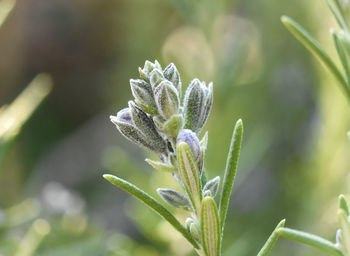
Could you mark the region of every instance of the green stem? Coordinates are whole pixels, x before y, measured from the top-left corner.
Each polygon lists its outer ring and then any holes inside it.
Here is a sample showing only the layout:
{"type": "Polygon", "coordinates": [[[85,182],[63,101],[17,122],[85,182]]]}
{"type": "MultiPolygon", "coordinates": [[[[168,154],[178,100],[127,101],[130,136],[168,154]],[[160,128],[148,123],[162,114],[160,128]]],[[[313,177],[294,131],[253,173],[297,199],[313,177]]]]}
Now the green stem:
{"type": "Polygon", "coordinates": [[[279,228],[277,231],[278,234],[283,237],[292,240],[317,248],[331,255],[336,256],[344,256],[343,252],[341,250],[337,248],[335,244],[325,239],[315,235],[304,232],[291,229],[287,228],[279,228]]]}
{"type": "Polygon", "coordinates": [[[285,223],[285,219],[281,220],[283,221],[280,221],[268,239],[257,255],[258,256],[264,256],[268,255],[277,241],[278,239],[278,235],[277,230],[282,227],[284,227],[285,223]]]}

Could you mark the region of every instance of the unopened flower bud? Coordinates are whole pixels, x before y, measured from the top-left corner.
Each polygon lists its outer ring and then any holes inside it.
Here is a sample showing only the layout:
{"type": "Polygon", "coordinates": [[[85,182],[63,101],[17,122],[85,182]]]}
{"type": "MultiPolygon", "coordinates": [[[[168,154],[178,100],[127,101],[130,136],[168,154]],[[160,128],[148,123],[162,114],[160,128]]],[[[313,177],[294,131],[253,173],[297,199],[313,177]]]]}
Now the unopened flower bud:
{"type": "Polygon", "coordinates": [[[158,187],[157,192],[162,198],[165,202],[172,206],[179,208],[188,208],[191,206],[189,201],[184,195],[177,191],[173,189],[163,188],[159,188],[158,187]]]}
{"type": "Polygon", "coordinates": [[[182,129],[178,135],[177,140],[177,144],[184,142],[188,145],[193,155],[195,161],[198,162],[199,158],[200,160],[201,150],[200,143],[198,138],[196,134],[190,130],[188,129],[182,129]]]}
{"type": "Polygon", "coordinates": [[[213,179],[208,181],[205,185],[203,189],[204,197],[206,196],[205,193],[210,192],[210,196],[215,197],[219,188],[220,182],[220,177],[218,176],[213,179]]]}
{"type": "Polygon", "coordinates": [[[198,224],[194,222],[192,223],[191,224],[189,229],[192,236],[197,242],[200,242],[201,240],[201,229],[199,225],[200,224],[198,224]]]}
{"type": "Polygon", "coordinates": [[[171,82],[167,81],[163,81],[155,88],[154,92],[156,105],[157,105],[159,114],[160,114],[163,118],[168,119],[173,115],[178,113],[180,102],[178,93],[177,89],[173,86],[171,82]]]}
{"type": "Polygon", "coordinates": [[[160,151],[165,151],[166,147],[166,143],[165,142],[158,132],[153,121],[151,117],[147,114],[139,107],[132,101],[129,101],[129,109],[130,109],[134,125],[148,138],[160,149],[160,151]]]}
{"type": "Polygon", "coordinates": [[[153,141],[149,138],[147,137],[135,126],[130,109],[129,108],[125,108],[118,112],[116,116],[110,116],[110,120],[114,123],[121,134],[131,141],[140,146],[142,146],[153,151],[158,152],[164,152],[164,147],[158,143],[153,141]]]}
{"type": "Polygon", "coordinates": [[[211,82],[207,88],[205,82],[201,82],[197,79],[193,79],[186,91],[184,102],[184,109],[186,122],[184,127],[194,131],[198,134],[203,127],[209,115],[212,105],[213,99],[212,88],[212,84],[211,82]]]}
{"type": "Polygon", "coordinates": [[[188,230],[189,230],[190,227],[193,222],[194,224],[194,220],[191,218],[187,218],[185,222],[185,225],[188,230]]]}
{"type": "Polygon", "coordinates": [[[185,222],[186,229],[189,231],[191,235],[197,242],[201,242],[201,232],[200,227],[198,222],[191,218],[187,218],[185,222]]]}
{"type": "Polygon", "coordinates": [[[179,72],[174,64],[175,63],[171,63],[164,69],[163,73],[165,78],[171,82],[172,82],[176,89],[178,90],[180,96],[181,94],[181,89],[182,85],[179,72]]]}
{"type": "Polygon", "coordinates": [[[154,69],[149,75],[150,84],[152,85],[152,88],[154,88],[160,84],[164,79],[164,76],[161,70],[157,69],[154,69]]]}
{"type": "Polygon", "coordinates": [[[162,132],[171,138],[176,140],[177,136],[179,132],[183,127],[184,119],[183,121],[183,116],[180,114],[176,114],[171,117],[171,118],[164,122],[163,126],[162,127],[162,132]]]}
{"type": "Polygon", "coordinates": [[[155,102],[151,85],[145,81],[140,79],[130,79],[130,83],[132,94],[135,98],[135,102],[145,111],[150,114],[154,114],[157,113],[157,108],[155,102]]]}
{"type": "Polygon", "coordinates": [[[157,69],[162,70],[161,66],[157,60],[155,60],[155,63],[153,63],[147,60],[144,65],[144,68],[139,68],[139,72],[142,79],[144,79],[148,80],[149,78],[150,73],[155,69],[157,69]]]}

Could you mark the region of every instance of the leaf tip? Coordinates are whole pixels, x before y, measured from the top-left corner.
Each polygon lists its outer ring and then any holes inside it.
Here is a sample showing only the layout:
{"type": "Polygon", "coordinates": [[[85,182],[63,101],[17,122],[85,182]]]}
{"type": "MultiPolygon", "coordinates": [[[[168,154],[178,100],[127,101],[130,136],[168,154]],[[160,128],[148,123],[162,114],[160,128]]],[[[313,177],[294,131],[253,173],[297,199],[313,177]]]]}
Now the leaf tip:
{"type": "Polygon", "coordinates": [[[177,153],[180,154],[180,152],[186,152],[190,151],[190,149],[187,143],[185,142],[182,142],[178,143],[176,147],[177,149],[177,153]]]}
{"type": "Polygon", "coordinates": [[[241,118],[237,120],[236,125],[239,126],[243,127],[243,122],[241,118]]]}
{"type": "Polygon", "coordinates": [[[212,197],[208,196],[205,196],[202,200],[202,204],[205,204],[212,203],[213,200],[212,197]]]}
{"type": "Polygon", "coordinates": [[[182,142],[178,143],[177,147],[179,148],[183,148],[187,146],[187,143],[185,142],[182,142]]]}
{"type": "Polygon", "coordinates": [[[282,219],[277,226],[277,229],[281,228],[285,226],[286,219],[282,219]]]}
{"type": "Polygon", "coordinates": [[[235,125],[235,129],[233,129],[240,132],[238,133],[243,133],[243,123],[242,119],[238,119],[238,120],[235,125]]]}
{"type": "Polygon", "coordinates": [[[347,214],[345,215],[350,215],[348,203],[345,196],[342,194],[340,194],[339,197],[339,208],[343,210],[345,210],[343,211],[347,214]]]}
{"type": "Polygon", "coordinates": [[[344,195],[345,194],[340,194],[339,197],[338,197],[340,202],[345,201],[346,201],[346,199],[344,195]]]}
{"type": "Polygon", "coordinates": [[[109,174],[105,174],[104,173],[103,178],[112,183],[113,180],[115,176],[109,174]]]}
{"type": "Polygon", "coordinates": [[[284,15],[282,16],[281,17],[281,22],[286,25],[288,22],[289,24],[290,18],[288,16],[284,15]]]}

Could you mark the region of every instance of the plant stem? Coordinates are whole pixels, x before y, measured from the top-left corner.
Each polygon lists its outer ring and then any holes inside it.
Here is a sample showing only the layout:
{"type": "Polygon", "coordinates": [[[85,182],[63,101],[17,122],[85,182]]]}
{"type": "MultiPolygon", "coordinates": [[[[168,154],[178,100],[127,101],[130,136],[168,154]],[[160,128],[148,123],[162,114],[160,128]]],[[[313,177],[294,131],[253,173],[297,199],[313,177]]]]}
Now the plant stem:
{"type": "Polygon", "coordinates": [[[278,239],[278,235],[277,230],[282,227],[284,227],[285,223],[285,219],[281,220],[274,230],[262,248],[257,255],[258,256],[264,256],[268,255],[277,241],[278,239]]]}
{"type": "Polygon", "coordinates": [[[331,255],[336,256],[344,256],[343,252],[336,247],[336,245],[329,241],[325,239],[315,235],[300,231],[287,228],[280,228],[276,231],[279,235],[288,239],[303,243],[314,247],[319,249],[331,255]]]}

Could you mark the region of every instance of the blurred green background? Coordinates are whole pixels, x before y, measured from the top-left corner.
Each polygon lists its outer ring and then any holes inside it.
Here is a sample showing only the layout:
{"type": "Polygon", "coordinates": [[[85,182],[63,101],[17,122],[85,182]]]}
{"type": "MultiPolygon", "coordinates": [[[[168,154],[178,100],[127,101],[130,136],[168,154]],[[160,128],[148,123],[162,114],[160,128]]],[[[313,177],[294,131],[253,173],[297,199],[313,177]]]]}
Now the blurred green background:
{"type": "MultiPolygon", "coordinates": [[[[285,14],[294,18],[308,29],[327,50],[334,53],[329,32],[331,27],[337,27],[325,1],[231,0],[75,0],[0,0],[0,22],[10,12],[0,28],[0,107],[0,127],[0,256],[71,256],[90,255],[127,256],[193,255],[187,242],[159,217],[133,198],[112,186],[101,177],[103,173],[116,174],[133,182],[157,198],[155,189],[174,182],[168,176],[153,170],[143,161],[145,153],[124,139],[109,121],[109,116],[125,106],[131,97],[129,79],[138,77],[137,68],[147,60],[159,60],[164,67],[170,62],[176,63],[186,87],[193,77],[214,82],[214,106],[206,128],[209,134],[206,168],[210,177],[223,174],[231,133],[236,120],[241,117],[246,125],[239,171],[228,215],[223,248],[224,256],[235,255],[249,256],[257,253],[279,220],[287,218],[287,226],[315,233],[329,239],[334,239],[336,228],[337,194],[349,194],[349,167],[350,151],[345,132],[350,129],[349,106],[331,76],[288,32],[280,22],[280,15],[285,14]],[[52,80],[43,74],[31,82],[41,72],[49,74],[52,80]]],[[[313,249],[281,239],[270,255],[324,255],[313,249]]],[[[172,209],[181,220],[186,217],[184,212],[172,209]]]]}

